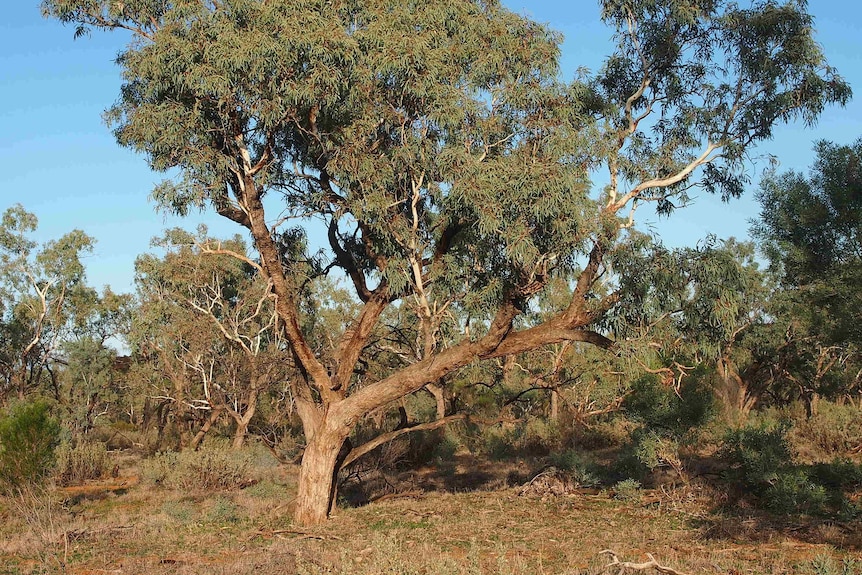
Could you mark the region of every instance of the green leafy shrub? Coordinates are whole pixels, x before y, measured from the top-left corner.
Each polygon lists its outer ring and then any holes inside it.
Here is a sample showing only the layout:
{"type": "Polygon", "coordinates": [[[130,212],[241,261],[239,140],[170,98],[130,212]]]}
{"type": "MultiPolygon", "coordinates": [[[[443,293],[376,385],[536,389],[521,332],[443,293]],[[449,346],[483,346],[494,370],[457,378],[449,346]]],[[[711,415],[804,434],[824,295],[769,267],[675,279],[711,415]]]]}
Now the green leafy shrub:
{"type": "Polygon", "coordinates": [[[623,409],[628,417],[643,424],[646,428],[663,430],[666,434],[679,436],[694,428],[701,426],[708,422],[715,414],[715,400],[709,388],[697,379],[687,380],[678,391],[659,382],[655,376],[649,375],[638,379],[632,385],[632,391],[623,403],[623,409]]]}
{"type": "Polygon", "coordinates": [[[572,427],[568,435],[569,439],[567,443],[588,450],[599,450],[609,448],[620,447],[630,440],[632,432],[640,425],[626,418],[623,414],[614,414],[605,418],[600,418],[596,421],[591,421],[589,425],[576,423],[572,427]]]}
{"type": "Polygon", "coordinates": [[[683,466],[679,451],[679,440],[669,433],[642,427],[633,432],[629,441],[620,451],[613,467],[614,476],[618,479],[629,479],[646,480],[650,479],[650,473],[660,468],[671,468],[678,474],[682,474],[683,466]]]}
{"type": "Polygon", "coordinates": [[[845,514],[854,514],[856,510],[849,508],[841,489],[853,485],[862,477],[862,469],[848,461],[838,461],[830,465],[806,466],[795,464],[787,438],[788,423],[784,422],[770,428],[763,425],[735,430],[728,434],[722,454],[726,458],[741,484],[746,490],[760,498],[760,504],[771,511],[784,514],[793,513],[822,514],[829,508],[841,510],[846,507],[845,514]]]}
{"type": "Polygon", "coordinates": [[[581,453],[573,449],[569,449],[560,452],[552,453],[549,458],[552,465],[557,468],[566,471],[578,485],[585,487],[594,487],[601,484],[601,471],[597,465],[587,457],[581,453]]]}
{"type": "Polygon", "coordinates": [[[780,469],[776,474],[770,485],[765,489],[764,498],[767,509],[777,513],[806,513],[813,514],[820,513],[824,510],[828,497],[824,487],[812,482],[806,470],[798,469],[780,469]]]}
{"type": "Polygon", "coordinates": [[[79,484],[87,480],[100,478],[107,472],[110,462],[105,444],[97,442],[83,442],[73,447],[70,443],[61,443],[56,453],[57,462],[55,472],[58,482],[63,485],[79,484]]]}
{"type": "Polygon", "coordinates": [[[457,435],[452,430],[446,430],[441,436],[437,444],[435,445],[432,453],[434,461],[439,463],[453,461],[456,451],[461,447],[461,443],[457,435]]]}
{"type": "Polygon", "coordinates": [[[251,482],[252,464],[252,457],[247,451],[231,451],[214,446],[203,448],[199,451],[171,452],[162,452],[145,461],[142,467],[142,477],[150,484],[179,489],[224,490],[244,487],[251,482]]]}
{"type": "Polygon", "coordinates": [[[490,427],[483,430],[481,451],[495,459],[503,459],[511,457],[524,456],[539,457],[557,451],[562,447],[562,438],[557,425],[540,418],[530,417],[506,428],[490,427]]]}
{"type": "Polygon", "coordinates": [[[855,463],[848,459],[836,459],[829,463],[819,463],[812,466],[812,473],[819,483],[833,490],[844,489],[857,489],[862,487],[862,464],[855,463]]]}
{"type": "Polygon", "coordinates": [[[20,403],[12,407],[7,414],[0,419],[0,488],[7,491],[27,485],[41,483],[51,472],[55,458],[55,450],[60,438],[60,425],[51,415],[48,404],[40,401],[20,403]]]}
{"type": "Polygon", "coordinates": [[[640,501],[642,494],[642,488],[639,481],[632,479],[626,479],[615,484],[613,488],[615,498],[627,502],[635,502],[640,501]]]}
{"type": "Polygon", "coordinates": [[[725,438],[721,456],[729,463],[745,487],[761,494],[777,479],[779,472],[791,462],[791,451],[786,438],[786,434],[789,426],[786,422],[771,428],[761,426],[743,428],[730,431],[725,438]]]}
{"type": "Polygon", "coordinates": [[[853,557],[845,557],[839,562],[829,553],[819,553],[811,562],[811,570],[814,575],[859,575],[862,571],[862,559],[858,559],[853,557]]]}

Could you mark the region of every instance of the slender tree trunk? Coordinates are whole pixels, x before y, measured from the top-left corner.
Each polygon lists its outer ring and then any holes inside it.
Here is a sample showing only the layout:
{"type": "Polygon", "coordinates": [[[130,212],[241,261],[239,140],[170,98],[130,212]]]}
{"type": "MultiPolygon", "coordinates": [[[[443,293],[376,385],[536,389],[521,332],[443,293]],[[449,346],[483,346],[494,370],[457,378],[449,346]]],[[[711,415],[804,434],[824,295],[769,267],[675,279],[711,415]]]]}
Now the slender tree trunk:
{"type": "Polygon", "coordinates": [[[434,397],[436,405],[436,419],[443,419],[446,415],[446,406],[445,393],[442,387],[441,387],[436,384],[428,384],[425,389],[434,397]]]}
{"type": "Polygon", "coordinates": [[[237,427],[234,436],[232,444],[232,448],[235,450],[239,450],[243,447],[248,430],[248,422],[237,422],[237,427]]]}
{"type": "Polygon", "coordinates": [[[559,392],[557,388],[553,387],[550,392],[550,412],[549,417],[550,421],[556,423],[559,419],[559,392]]]}
{"type": "Polygon", "coordinates": [[[219,418],[222,412],[222,408],[214,408],[212,411],[208,419],[197,433],[192,439],[189,444],[189,448],[193,450],[197,450],[208,432],[212,426],[219,418]]]}

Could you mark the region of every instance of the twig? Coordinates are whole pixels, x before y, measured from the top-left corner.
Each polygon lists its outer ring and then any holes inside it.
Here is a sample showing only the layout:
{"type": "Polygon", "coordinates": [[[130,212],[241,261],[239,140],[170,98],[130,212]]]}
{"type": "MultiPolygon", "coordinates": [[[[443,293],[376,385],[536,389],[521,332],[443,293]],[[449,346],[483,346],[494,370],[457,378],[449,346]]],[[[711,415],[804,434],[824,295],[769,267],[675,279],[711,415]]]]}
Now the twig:
{"type": "Polygon", "coordinates": [[[344,539],[338,536],[332,535],[318,535],[310,533],[304,531],[284,529],[285,530],[274,530],[270,532],[273,535],[277,536],[285,534],[296,535],[298,539],[306,539],[329,540],[344,541],[344,539]]]}
{"type": "Polygon", "coordinates": [[[618,573],[621,574],[627,569],[639,571],[652,568],[661,573],[669,575],[685,575],[684,573],[663,565],[659,564],[652,554],[646,553],[650,561],[643,563],[635,563],[626,561],[621,562],[614,551],[607,549],[599,552],[599,555],[605,554],[610,556],[612,561],[605,566],[604,571],[612,567],[619,567],[618,573]]]}

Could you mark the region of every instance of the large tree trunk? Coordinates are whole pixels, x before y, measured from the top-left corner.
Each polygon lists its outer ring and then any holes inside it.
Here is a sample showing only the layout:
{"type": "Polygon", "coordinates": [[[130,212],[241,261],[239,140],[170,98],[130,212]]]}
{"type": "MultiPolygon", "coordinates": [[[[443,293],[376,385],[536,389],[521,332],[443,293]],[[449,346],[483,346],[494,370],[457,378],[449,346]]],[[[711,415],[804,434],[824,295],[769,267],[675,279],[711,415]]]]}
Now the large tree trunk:
{"type": "Polygon", "coordinates": [[[308,442],[302,459],[294,519],[298,525],[307,526],[318,524],[326,520],[332,508],[336,489],[336,479],[341,451],[350,430],[346,425],[344,429],[327,429],[326,421],[308,442]]]}

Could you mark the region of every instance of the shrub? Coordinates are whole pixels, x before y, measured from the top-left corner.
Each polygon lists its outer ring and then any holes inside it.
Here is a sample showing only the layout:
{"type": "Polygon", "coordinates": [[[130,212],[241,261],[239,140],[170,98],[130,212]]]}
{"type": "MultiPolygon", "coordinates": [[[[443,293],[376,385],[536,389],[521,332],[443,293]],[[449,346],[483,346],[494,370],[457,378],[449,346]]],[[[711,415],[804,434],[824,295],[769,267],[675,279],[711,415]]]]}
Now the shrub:
{"type": "Polygon", "coordinates": [[[494,427],[487,428],[481,433],[484,445],[479,448],[493,459],[503,459],[515,456],[544,456],[560,449],[562,442],[561,435],[556,425],[539,418],[529,417],[509,427],[502,428],[494,427]]]}
{"type": "Polygon", "coordinates": [[[4,417],[0,418],[0,488],[7,490],[19,488],[26,485],[41,483],[51,472],[55,457],[55,449],[59,441],[60,427],[57,421],[51,417],[47,403],[40,401],[16,404],[4,417]]]}
{"type": "Polygon", "coordinates": [[[862,559],[858,559],[851,557],[844,558],[840,563],[829,553],[819,553],[811,562],[811,570],[814,575],[859,575],[862,571],[862,559]]]}
{"type": "Polygon", "coordinates": [[[761,505],[776,513],[798,513],[819,514],[824,512],[829,504],[840,507],[847,502],[839,489],[859,479],[859,467],[849,462],[837,462],[833,464],[807,467],[794,464],[787,438],[788,423],[782,423],[770,429],[764,426],[745,428],[731,432],[726,439],[723,454],[738,475],[743,487],[760,498],[761,505]]]}
{"type": "Polygon", "coordinates": [[[142,469],[142,475],[145,480],[153,484],[168,487],[182,489],[222,490],[240,488],[250,484],[252,465],[252,456],[246,451],[233,451],[216,447],[204,447],[200,451],[170,452],[160,453],[144,462],[142,469]]]}
{"type": "Polygon", "coordinates": [[[687,380],[682,386],[678,393],[671,387],[661,384],[655,376],[648,375],[637,380],[632,384],[632,391],[623,404],[624,411],[632,419],[642,423],[648,428],[661,428],[669,434],[680,436],[691,429],[706,424],[715,414],[715,403],[714,396],[706,385],[698,379],[687,380]]]}
{"type": "Polygon", "coordinates": [[[434,446],[432,454],[433,460],[438,463],[448,462],[453,460],[457,450],[461,447],[461,443],[457,435],[452,430],[446,430],[440,438],[438,443],[434,446]]]}
{"type": "Polygon", "coordinates": [[[679,452],[679,443],[677,439],[671,436],[667,432],[663,433],[645,428],[640,428],[633,432],[629,442],[621,449],[613,466],[614,475],[619,479],[630,479],[648,480],[651,472],[659,468],[670,467],[678,474],[682,475],[683,467],[679,452]]]}
{"type": "Polygon", "coordinates": [[[569,449],[564,451],[551,454],[550,459],[552,465],[557,468],[568,472],[571,477],[579,486],[588,487],[594,487],[601,484],[601,472],[596,464],[579,452],[569,449]]]}
{"type": "Polygon", "coordinates": [[[725,439],[721,457],[727,460],[738,474],[744,486],[760,494],[777,479],[778,472],[791,462],[791,452],[786,439],[788,424],[782,423],[772,428],[762,427],[749,427],[730,431],[725,439]]]}
{"type": "Polygon", "coordinates": [[[615,484],[613,488],[615,496],[617,499],[628,502],[635,502],[640,501],[642,493],[641,484],[637,480],[631,479],[626,479],[615,484]]]}
{"type": "Polygon", "coordinates": [[[827,494],[825,488],[811,481],[807,472],[802,469],[780,469],[771,483],[765,491],[764,497],[767,509],[777,513],[818,513],[822,512],[827,502],[827,494]]]}
{"type": "Polygon", "coordinates": [[[97,442],[83,442],[73,447],[68,443],[62,443],[57,451],[57,462],[55,474],[60,484],[65,485],[79,484],[90,479],[98,479],[107,472],[109,465],[109,458],[105,445],[97,442]]]}
{"type": "Polygon", "coordinates": [[[836,459],[829,463],[819,463],[812,466],[812,473],[819,483],[833,490],[846,489],[857,489],[862,487],[862,464],[858,464],[848,459],[836,459]]]}

